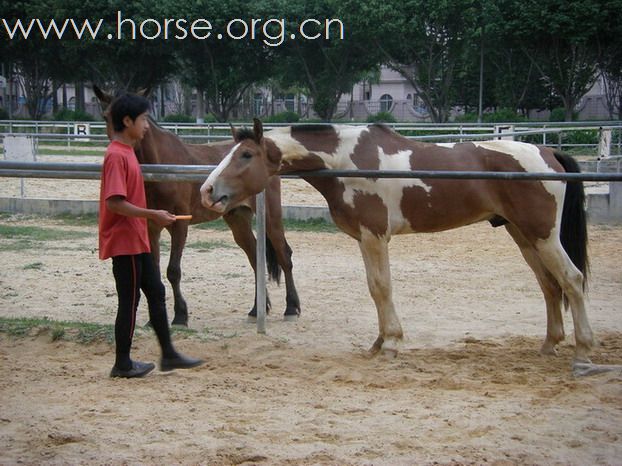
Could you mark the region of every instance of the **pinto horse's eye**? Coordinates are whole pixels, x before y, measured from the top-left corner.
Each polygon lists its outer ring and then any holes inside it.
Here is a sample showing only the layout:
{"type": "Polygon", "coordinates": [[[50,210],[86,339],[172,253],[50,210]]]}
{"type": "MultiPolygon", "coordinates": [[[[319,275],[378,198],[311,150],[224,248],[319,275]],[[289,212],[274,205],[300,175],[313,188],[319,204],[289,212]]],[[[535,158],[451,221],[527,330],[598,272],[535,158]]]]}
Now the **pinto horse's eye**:
{"type": "Polygon", "coordinates": [[[249,152],[244,152],[241,154],[241,158],[245,160],[250,160],[252,158],[252,154],[249,152]]]}

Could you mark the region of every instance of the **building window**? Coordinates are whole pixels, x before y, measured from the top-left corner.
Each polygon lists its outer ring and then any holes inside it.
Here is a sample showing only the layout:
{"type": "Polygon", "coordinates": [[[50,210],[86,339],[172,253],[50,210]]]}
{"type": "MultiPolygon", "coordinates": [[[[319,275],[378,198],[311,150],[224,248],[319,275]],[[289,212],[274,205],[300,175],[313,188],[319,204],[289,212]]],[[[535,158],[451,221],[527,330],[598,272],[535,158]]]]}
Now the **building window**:
{"type": "Polygon", "coordinates": [[[383,112],[390,112],[392,107],[393,99],[389,94],[385,94],[381,96],[380,101],[380,111],[383,112]]]}
{"type": "Polygon", "coordinates": [[[286,110],[292,112],[296,111],[295,110],[295,95],[293,94],[286,94],[284,98],[284,105],[286,110]]]}
{"type": "Polygon", "coordinates": [[[263,95],[260,93],[256,93],[254,94],[253,103],[253,113],[255,116],[259,116],[263,114],[263,95]]]}

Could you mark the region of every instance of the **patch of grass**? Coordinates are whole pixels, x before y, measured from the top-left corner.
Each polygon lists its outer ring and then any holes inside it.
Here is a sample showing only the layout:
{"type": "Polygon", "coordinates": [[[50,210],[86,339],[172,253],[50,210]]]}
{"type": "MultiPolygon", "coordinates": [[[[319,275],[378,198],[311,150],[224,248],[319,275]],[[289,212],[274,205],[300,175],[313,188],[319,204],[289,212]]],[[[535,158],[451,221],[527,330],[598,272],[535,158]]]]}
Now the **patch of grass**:
{"type": "Polygon", "coordinates": [[[218,240],[216,241],[199,241],[187,244],[187,248],[197,249],[202,252],[206,252],[214,249],[223,248],[235,248],[235,246],[225,241],[218,240]]]}
{"type": "Polygon", "coordinates": [[[219,217],[219,219],[213,221],[201,223],[201,224],[192,225],[191,228],[197,228],[203,230],[215,230],[219,231],[228,230],[229,227],[223,219],[219,217]]]}
{"type": "Polygon", "coordinates": [[[36,262],[24,266],[23,269],[24,270],[40,270],[43,268],[44,264],[41,262],[36,262]]]}
{"type": "Polygon", "coordinates": [[[339,231],[336,225],[323,219],[311,219],[307,220],[284,220],[284,227],[286,231],[320,232],[324,232],[335,233],[339,231]]]}
{"type": "Polygon", "coordinates": [[[38,248],[40,242],[49,241],[55,241],[79,239],[91,237],[93,233],[76,231],[71,231],[59,229],[30,226],[0,224],[0,237],[3,241],[0,242],[0,251],[17,251],[38,248]]]}
{"type": "Polygon", "coordinates": [[[53,241],[71,239],[78,239],[92,236],[91,233],[71,231],[57,229],[32,226],[27,226],[0,224],[0,237],[11,239],[26,239],[34,241],[53,241]]]}
{"type": "Polygon", "coordinates": [[[59,321],[54,321],[47,318],[12,318],[0,317],[0,332],[14,337],[25,337],[31,335],[35,336],[45,333],[49,333],[52,341],[62,340],[69,341],[75,341],[84,344],[88,344],[99,341],[105,341],[111,344],[114,340],[114,325],[109,325],[79,322],[59,321]]]}
{"type": "MultiPolygon", "coordinates": [[[[289,231],[317,232],[339,232],[338,228],[331,222],[321,219],[297,220],[291,220],[285,219],[283,223],[286,233],[289,231]]],[[[211,222],[207,222],[193,226],[195,228],[206,230],[218,230],[216,231],[228,230],[229,228],[225,221],[221,219],[216,220],[211,222]]]]}
{"type": "MultiPolygon", "coordinates": [[[[14,318],[0,317],[0,333],[19,338],[49,334],[51,341],[73,341],[78,343],[87,345],[97,342],[106,342],[112,344],[114,341],[114,324],[103,324],[69,321],[56,321],[46,318],[14,318]]],[[[175,326],[171,328],[172,335],[185,336],[193,336],[198,335],[197,331],[183,327],[175,326]]],[[[144,330],[138,328],[136,332],[139,335],[144,330]]]]}
{"type": "Polygon", "coordinates": [[[98,216],[95,212],[91,214],[76,215],[72,214],[63,214],[55,216],[54,215],[54,219],[59,220],[62,224],[70,226],[98,226],[98,216]]]}

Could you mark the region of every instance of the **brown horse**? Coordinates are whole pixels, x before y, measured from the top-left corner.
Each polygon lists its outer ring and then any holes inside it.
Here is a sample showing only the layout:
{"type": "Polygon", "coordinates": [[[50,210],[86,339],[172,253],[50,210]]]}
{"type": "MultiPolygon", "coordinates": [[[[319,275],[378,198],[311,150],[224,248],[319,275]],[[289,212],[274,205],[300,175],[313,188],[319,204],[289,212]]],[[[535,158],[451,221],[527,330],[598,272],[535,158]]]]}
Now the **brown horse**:
{"type": "MultiPolygon", "coordinates": [[[[225,214],[203,208],[200,201],[199,183],[175,182],[153,182],[145,184],[147,203],[150,208],[161,209],[177,214],[192,214],[191,221],[179,220],[167,227],[171,237],[171,250],[166,274],[174,292],[174,315],[173,324],[186,326],[188,321],[188,308],[181,291],[181,259],[187,237],[189,224],[195,224],[214,220],[222,217],[230,228],[237,244],[244,250],[253,269],[256,270],[256,242],[252,229],[252,217],[255,206],[255,197],[244,200],[225,214]]],[[[154,121],[150,121],[150,128],[139,146],[135,148],[139,163],[147,164],[217,165],[234,145],[233,141],[211,144],[185,144],[174,134],[159,127],[154,121]]],[[[285,238],[282,221],[280,178],[276,176],[269,178],[265,197],[266,211],[267,260],[270,277],[278,283],[282,269],[285,275],[286,293],[285,320],[294,320],[300,315],[300,305],[292,273],[292,252],[285,238]]],[[[149,237],[153,254],[159,267],[160,249],[159,242],[162,228],[149,221],[149,237]]],[[[105,115],[113,96],[94,86],[94,90],[102,106],[105,115]]],[[[256,304],[248,314],[251,319],[256,317],[256,304]]],[[[110,136],[110,125],[106,117],[108,131],[110,136]]]]}
{"type": "MultiPolygon", "coordinates": [[[[371,350],[395,354],[402,337],[402,329],[393,305],[388,248],[391,235],[418,232],[435,232],[487,220],[495,226],[504,225],[535,274],[544,295],[547,313],[547,333],[540,352],[554,355],[557,343],[564,338],[561,302],[569,303],[573,317],[576,343],[575,359],[587,362],[593,339],[584,304],[584,288],[587,269],[587,234],[583,186],[581,182],[481,180],[348,178],[306,177],[308,181],[326,198],[333,218],[338,227],[358,241],[366,269],[368,286],[378,312],[379,335],[371,350]]],[[[356,127],[323,125],[278,128],[263,135],[262,123],[256,120],[252,132],[239,133],[235,145],[201,187],[202,204],[218,212],[227,212],[244,199],[267,186],[271,176],[296,171],[323,169],[365,169],[536,172],[579,172],[579,167],[572,158],[543,147],[512,141],[471,142],[456,144],[431,144],[412,141],[383,126],[356,127]]]]}

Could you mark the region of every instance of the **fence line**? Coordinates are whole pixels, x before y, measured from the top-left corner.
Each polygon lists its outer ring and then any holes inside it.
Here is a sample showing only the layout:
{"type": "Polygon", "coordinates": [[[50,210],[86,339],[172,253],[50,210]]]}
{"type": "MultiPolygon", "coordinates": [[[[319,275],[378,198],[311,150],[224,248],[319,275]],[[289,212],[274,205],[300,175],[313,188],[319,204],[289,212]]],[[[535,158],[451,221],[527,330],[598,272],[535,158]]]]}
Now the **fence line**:
{"type": "MultiPolygon", "coordinates": [[[[328,177],[389,178],[406,178],[475,179],[526,180],[596,181],[622,181],[622,173],[595,173],[591,172],[575,173],[541,172],[500,172],[484,171],[394,170],[335,170],[325,169],[316,171],[296,172],[282,175],[283,178],[298,177],[328,177]]],[[[65,163],[0,161],[0,177],[37,178],[81,179],[99,179],[101,171],[101,164],[93,163],[65,163]]],[[[203,182],[216,166],[210,165],[156,165],[146,164],[141,165],[145,181],[164,181],[203,182]]]]}
{"type": "MultiPolygon", "coordinates": [[[[319,170],[310,172],[292,172],[287,177],[308,177],[312,176],[327,177],[409,178],[477,179],[520,180],[545,180],[622,181],[622,173],[549,173],[453,171],[410,171],[388,170],[319,170]]],[[[99,179],[101,174],[101,165],[93,163],[51,163],[0,161],[0,177],[19,177],[99,179]]],[[[257,234],[258,242],[256,262],[257,304],[257,333],[266,334],[266,295],[265,291],[266,271],[265,244],[265,205],[264,192],[257,196],[257,234]]],[[[141,165],[145,181],[181,181],[202,182],[215,167],[202,165],[141,165]]]]}
{"type": "MultiPolygon", "coordinates": [[[[396,131],[404,133],[406,138],[423,141],[438,140],[444,141],[484,139],[488,138],[505,137],[509,138],[542,135],[541,144],[558,147],[598,147],[599,143],[571,143],[562,141],[562,135],[577,131],[602,131],[618,132],[617,138],[610,139],[610,144],[617,147],[617,152],[622,156],[622,122],[604,121],[600,122],[517,122],[482,124],[478,123],[388,123],[387,125],[396,131]],[[439,134],[413,135],[407,133],[418,132],[439,132],[439,134]],[[557,141],[546,140],[548,134],[558,134],[557,141]]],[[[57,122],[0,120],[0,136],[7,134],[32,137],[40,141],[51,141],[64,140],[70,147],[73,140],[80,141],[88,139],[99,142],[107,140],[104,122],[57,122]],[[89,134],[74,134],[76,126],[89,126],[89,134]],[[49,132],[59,128],[63,133],[49,132]],[[23,131],[31,128],[35,131],[23,131]],[[21,128],[21,132],[15,131],[21,128]]],[[[174,133],[184,140],[190,142],[209,142],[231,138],[229,124],[219,123],[199,124],[195,123],[161,123],[162,127],[174,133]]],[[[265,130],[292,125],[289,123],[265,123],[265,130]]],[[[366,125],[367,123],[348,122],[352,125],[366,125]]],[[[303,125],[308,124],[303,122],[295,125],[303,125]]]]}

